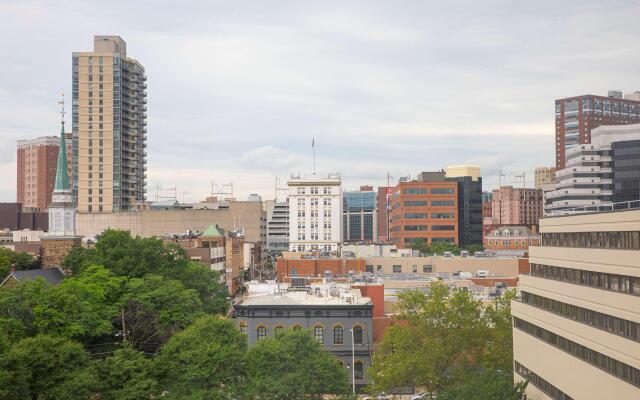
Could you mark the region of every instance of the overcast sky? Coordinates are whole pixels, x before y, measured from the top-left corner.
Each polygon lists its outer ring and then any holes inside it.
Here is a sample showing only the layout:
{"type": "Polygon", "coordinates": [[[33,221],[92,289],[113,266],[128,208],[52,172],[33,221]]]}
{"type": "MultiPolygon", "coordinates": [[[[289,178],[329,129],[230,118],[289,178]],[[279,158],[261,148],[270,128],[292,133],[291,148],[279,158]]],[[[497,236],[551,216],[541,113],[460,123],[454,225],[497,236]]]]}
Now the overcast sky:
{"type": "Polygon", "coordinates": [[[177,187],[181,200],[198,201],[211,191],[211,183],[233,183],[236,197],[242,198],[253,192],[273,199],[275,177],[313,169],[311,142],[315,137],[318,171],[341,171],[346,188],[385,184],[387,171],[395,178],[466,162],[481,166],[486,190],[497,186],[497,169],[504,169],[508,184],[523,170],[531,187],[534,167],[554,164],[554,99],[581,94],[605,94],[609,88],[628,92],[640,90],[640,1],[301,1],[81,1],[0,1],[0,201],[15,201],[15,140],[59,133],[58,99],[63,90],[70,97],[72,51],[92,51],[93,35],[120,35],[127,43],[128,55],[142,62],[148,75],[148,198],[155,199],[155,186],[177,187]]]}

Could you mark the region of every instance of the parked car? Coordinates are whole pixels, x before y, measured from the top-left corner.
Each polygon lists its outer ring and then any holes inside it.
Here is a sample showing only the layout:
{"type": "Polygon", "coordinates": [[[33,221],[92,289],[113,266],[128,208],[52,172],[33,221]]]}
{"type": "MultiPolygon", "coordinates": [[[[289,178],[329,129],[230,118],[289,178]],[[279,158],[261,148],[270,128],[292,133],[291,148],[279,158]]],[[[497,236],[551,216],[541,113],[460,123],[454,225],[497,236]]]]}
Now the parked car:
{"type": "Polygon", "coordinates": [[[489,275],[489,271],[487,270],[478,270],[476,274],[477,277],[488,277],[489,275]]]}
{"type": "Polygon", "coordinates": [[[436,398],[436,396],[429,392],[422,392],[411,397],[410,400],[435,400],[436,398]]]}

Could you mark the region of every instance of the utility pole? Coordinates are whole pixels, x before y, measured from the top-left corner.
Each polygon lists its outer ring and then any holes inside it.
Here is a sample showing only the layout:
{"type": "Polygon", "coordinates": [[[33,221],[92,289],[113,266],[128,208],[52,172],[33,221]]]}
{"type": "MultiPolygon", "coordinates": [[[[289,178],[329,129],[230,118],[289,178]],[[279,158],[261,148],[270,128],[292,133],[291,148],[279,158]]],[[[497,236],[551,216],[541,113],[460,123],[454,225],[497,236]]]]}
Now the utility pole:
{"type": "Polygon", "coordinates": [[[121,312],[121,327],[123,334],[123,341],[127,342],[126,341],[126,329],[125,320],[125,316],[124,307],[121,312]]]}
{"type": "Polygon", "coordinates": [[[351,330],[350,328],[352,343],[352,392],[355,396],[356,393],[355,384],[355,347],[354,332],[353,327],[351,330]]]}

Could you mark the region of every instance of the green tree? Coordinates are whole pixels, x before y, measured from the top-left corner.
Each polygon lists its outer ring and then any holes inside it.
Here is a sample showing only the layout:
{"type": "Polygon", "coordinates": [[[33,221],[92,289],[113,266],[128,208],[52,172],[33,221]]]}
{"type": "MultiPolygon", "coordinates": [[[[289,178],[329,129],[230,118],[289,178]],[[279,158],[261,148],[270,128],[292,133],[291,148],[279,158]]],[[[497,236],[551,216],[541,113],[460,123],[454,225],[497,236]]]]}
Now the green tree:
{"type": "Polygon", "coordinates": [[[247,361],[247,373],[246,384],[248,397],[254,399],[296,400],[301,399],[322,399],[324,394],[346,394],[349,390],[349,381],[346,373],[334,356],[322,350],[321,345],[314,340],[308,331],[302,330],[285,330],[274,338],[262,340],[248,352],[247,361]]]}
{"type": "Polygon", "coordinates": [[[122,294],[125,278],[116,276],[102,266],[90,265],[83,270],[81,274],[68,278],[45,291],[42,299],[33,309],[35,320],[34,324],[38,332],[58,335],[86,342],[112,333],[112,319],[119,313],[116,303],[122,294]]]}
{"type": "Polygon", "coordinates": [[[197,290],[206,312],[224,314],[229,308],[226,288],[220,281],[220,276],[217,271],[213,271],[201,264],[189,260],[183,248],[173,244],[165,245],[159,238],[148,238],[132,237],[129,232],[116,230],[107,230],[98,239],[93,249],[74,249],[68,254],[63,263],[75,272],[80,272],[89,265],[93,264],[102,265],[118,276],[125,276],[129,278],[141,278],[148,274],[155,274],[179,281],[186,287],[197,290]]]}
{"type": "Polygon", "coordinates": [[[493,370],[477,370],[473,371],[467,371],[464,375],[465,379],[456,383],[450,387],[445,389],[438,394],[438,400],[487,400],[491,399],[508,400],[522,400],[526,398],[524,393],[527,383],[522,382],[514,386],[512,376],[493,370]]]}
{"type": "Polygon", "coordinates": [[[0,281],[9,275],[12,267],[19,271],[37,268],[39,267],[38,261],[30,254],[22,252],[15,252],[9,249],[0,246],[0,281]]]}
{"type": "Polygon", "coordinates": [[[440,282],[433,283],[428,292],[412,291],[405,292],[400,295],[399,309],[401,313],[400,318],[407,320],[408,324],[390,328],[379,345],[371,370],[375,388],[388,391],[393,388],[409,384],[432,391],[438,392],[459,379],[465,379],[460,373],[474,364],[486,351],[491,329],[489,321],[485,316],[484,310],[481,302],[474,300],[469,292],[464,290],[451,290],[440,282]]]}
{"type": "MultiPolygon", "coordinates": [[[[135,348],[149,352],[153,352],[175,332],[183,329],[204,313],[200,298],[194,289],[187,289],[178,281],[167,279],[161,276],[149,274],[141,278],[133,278],[126,283],[125,292],[122,298],[122,310],[127,333],[127,339],[135,348]]],[[[120,325],[120,316],[115,319],[115,324],[120,325]]]]}
{"type": "Polygon", "coordinates": [[[127,400],[148,399],[153,394],[157,392],[158,383],[152,375],[153,369],[153,360],[147,357],[142,353],[125,344],[123,348],[116,351],[112,356],[99,360],[94,363],[94,372],[98,382],[96,386],[97,391],[101,400],[127,400]]]}
{"type": "Polygon", "coordinates": [[[513,346],[511,306],[511,302],[516,296],[515,290],[510,290],[503,293],[501,297],[496,298],[492,304],[484,308],[484,314],[487,319],[490,326],[488,341],[484,352],[478,358],[478,365],[485,368],[498,370],[513,379],[513,346]]]}
{"type": "Polygon", "coordinates": [[[43,304],[49,286],[43,278],[25,282],[13,287],[0,287],[0,335],[3,333],[13,342],[36,334],[37,330],[35,325],[36,319],[33,311],[39,304],[43,304]]]}
{"type": "Polygon", "coordinates": [[[2,398],[33,399],[86,399],[91,397],[92,389],[95,385],[95,379],[91,369],[89,355],[85,352],[80,344],[64,338],[45,335],[38,335],[23,340],[15,344],[0,356],[0,390],[7,392],[10,396],[2,398]]]}
{"type": "Polygon", "coordinates": [[[197,320],[185,330],[174,335],[162,348],[156,361],[158,374],[162,390],[168,391],[167,399],[209,399],[213,400],[237,398],[241,380],[244,374],[244,362],[247,345],[246,335],[241,334],[233,322],[216,316],[206,316],[197,320]]]}

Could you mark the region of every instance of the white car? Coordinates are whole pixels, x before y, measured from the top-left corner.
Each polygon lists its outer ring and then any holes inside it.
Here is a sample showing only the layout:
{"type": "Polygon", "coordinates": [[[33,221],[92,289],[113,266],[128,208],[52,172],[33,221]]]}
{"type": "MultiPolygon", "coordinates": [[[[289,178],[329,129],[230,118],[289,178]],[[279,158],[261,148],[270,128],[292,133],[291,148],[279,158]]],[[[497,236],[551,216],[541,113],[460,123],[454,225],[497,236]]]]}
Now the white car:
{"type": "Polygon", "coordinates": [[[411,397],[410,400],[420,400],[435,399],[435,396],[432,396],[431,393],[427,392],[422,392],[411,397]]]}

